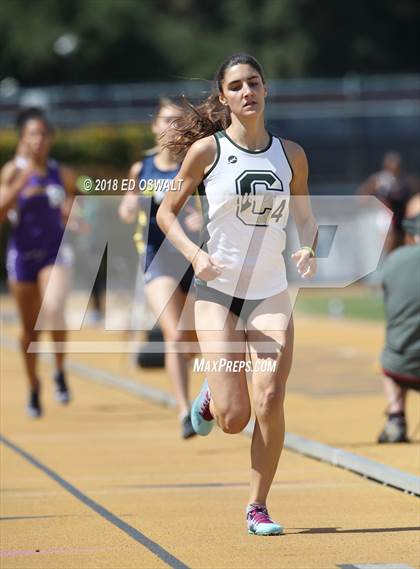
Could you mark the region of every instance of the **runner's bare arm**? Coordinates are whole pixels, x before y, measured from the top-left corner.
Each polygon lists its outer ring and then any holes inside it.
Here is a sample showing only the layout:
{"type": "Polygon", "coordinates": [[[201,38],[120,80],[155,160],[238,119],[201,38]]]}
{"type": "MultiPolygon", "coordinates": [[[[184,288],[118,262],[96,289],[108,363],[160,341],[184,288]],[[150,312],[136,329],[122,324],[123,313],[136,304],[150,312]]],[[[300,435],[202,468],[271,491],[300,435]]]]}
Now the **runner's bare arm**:
{"type": "Polygon", "coordinates": [[[74,196],[78,193],[77,184],[77,177],[75,171],[71,168],[67,166],[60,166],[60,175],[64,185],[66,192],[68,196],[74,196]]]}
{"type": "Polygon", "coordinates": [[[7,218],[7,214],[10,209],[14,207],[19,194],[31,173],[31,169],[27,168],[21,169],[17,167],[14,161],[7,162],[2,169],[0,175],[0,223],[3,223],[7,218]]]}
{"type": "Polygon", "coordinates": [[[78,192],[77,183],[77,177],[75,171],[71,168],[67,166],[60,166],[60,174],[64,187],[66,191],[66,198],[64,202],[61,207],[61,210],[64,221],[67,222],[70,216],[71,210],[73,205],[74,199],[78,192]]]}
{"type": "Polygon", "coordinates": [[[293,177],[290,185],[291,195],[291,211],[298,229],[301,246],[308,246],[315,250],[317,239],[317,225],[314,217],[312,211],[308,189],[308,162],[304,150],[297,144],[290,141],[284,140],[285,151],[291,165],[293,173],[293,177]]]}
{"type": "Polygon", "coordinates": [[[358,187],[356,191],[356,194],[361,195],[372,195],[375,193],[376,189],[376,178],[377,178],[376,174],[373,174],[358,187]]]}
{"type": "Polygon", "coordinates": [[[202,139],[194,143],[190,148],[184,160],[180,171],[174,180],[173,186],[177,190],[167,192],[163,201],[159,208],[157,215],[157,222],[162,230],[177,249],[191,262],[200,250],[198,246],[188,238],[177,219],[178,214],[190,196],[196,191],[206,172],[213,163],[216,157],[216,144],[213,136],[202,139]]]}
{"type": "Polygon", "coordinates": [[[118,211],[120,219],[125,223],[130,224],[135,222],[138,212],[138,197],[139,193],[138,188],[138,178],[142,168],[142,162],[138,161],[132,165],[129,171],[128,178],[135,181],[135,189],[126,193],[120,203],[118,211]]]}

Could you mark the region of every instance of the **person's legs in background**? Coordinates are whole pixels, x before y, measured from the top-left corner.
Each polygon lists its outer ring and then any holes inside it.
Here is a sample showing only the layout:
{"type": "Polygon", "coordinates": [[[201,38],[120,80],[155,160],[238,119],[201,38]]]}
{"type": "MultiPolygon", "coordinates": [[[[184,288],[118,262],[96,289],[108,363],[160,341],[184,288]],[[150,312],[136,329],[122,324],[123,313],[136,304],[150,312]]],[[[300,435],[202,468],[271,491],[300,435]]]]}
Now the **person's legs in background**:
{"type": "Polygon", "coordinates": [[[29,417],[39,417],[42,413],[42,408],[40,400],[40,382],[37,373],[37,354],[28,352],[29,345],[38,339],[38,333],[35,329],[35,327],[40,307],[40,296],[38,286],[36,282],[21,282],[9,279],[9,287],[16,301],[20,317],[22,328],[20,342],[30,391],[27,409],[29,417]]]}
{"type": "Polygon", "coordinates": [[[183,438],[188,438],[195,434],[192,428],[188,429],[189,415],[190,408],[188,392],[189,382],[189,354],[177,350],[177,343],[189,341],[188,332],[179,328],[179,323],[187,297],[181,290],[176,280],[172,277],[164,275],[154,279],[146,285],[145,290],[147,300],[152,311],[159,322],[164,338],[166,347],[165,358],[165,367],[172,385],[178,406],[178,410],[183,427],[183,438]]]}
{"type": "Polygon", "coordinates": [[[59,403],[66,404],[70,401],[70,393],[66,379],[64,365],[65,355],[64,346],[67,338],[67,334],[65,316],[65,309],[67,296],[70,290],[71,282],[71,272],[69,267],[58,264],[45,266],[38,274],[38,281],[42,303],[37,326],[41,329],[49,330],[52,337],[53,342],[57,343],[57,350],[55,353],[55,366],[54,379],[56,390],[56,398],[59,403]]]}
{"type": "Polygon", "coordinates": [[[390,377],[384,377],[383,382],[386,398],[388,403],[387,418],[384,428],[378,437],[378,443],[393,443],[408,442],[407,435],[407,427],[405,415],[405,408],[407,389],[401,386],[390,377]]]}

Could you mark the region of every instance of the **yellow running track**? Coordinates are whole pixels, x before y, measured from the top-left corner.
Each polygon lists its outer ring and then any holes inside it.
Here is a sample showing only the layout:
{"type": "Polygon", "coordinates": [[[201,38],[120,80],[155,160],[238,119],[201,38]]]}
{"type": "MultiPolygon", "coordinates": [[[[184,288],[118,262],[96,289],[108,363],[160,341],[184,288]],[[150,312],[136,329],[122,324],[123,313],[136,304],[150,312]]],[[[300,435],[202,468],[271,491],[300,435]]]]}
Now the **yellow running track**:
{"type": "MultiPolygon", "coordinates": [[[[244,514],[248,489],[250,440],[243,436],[227,436],[217,430],[205,439],[181,440],[174,412],[118,389],[100,385],[74,373],[69,374],[75,401],[65,409],[54,403],[50,364],[41,362],[45,416],[36,422],[25,417],[26,389],[20,356],[14,349],[1,348],[1,486],[1,568],[186,568],[256,568],[279,569],[328,568],[365,564],[404,564],[415,568],[420,564],[418,499],[340,469],[285,450],[270,496],[270,513],[285,526],[285,536],[260,538],[246,534],[244,514]]],[[[375,440],[383,421],[384,402],[375,361],[383,338],[381,325],[302,318],[296,320],[297,343],[287,402],[287,430],[350,451],[413,474],[419,474],[419,434],[411,445],[375,445],[375,440]]],[[[69,359],[168,391],[168,382],[162,370],[134,370],[124,355],[74,354],[69,359]]],[[[116,334],[85,330],[71,337],[79,339],[122,339],[116,334]]],[[[409,398],[410,433],[415,429],[420,417],[417,394],[409,398]]],[[[3,337],[17,338],[16,322],[2,325],[3,337]]],[[[202,379],[196,376],[191,391],[195,393],[202,379]]]]}

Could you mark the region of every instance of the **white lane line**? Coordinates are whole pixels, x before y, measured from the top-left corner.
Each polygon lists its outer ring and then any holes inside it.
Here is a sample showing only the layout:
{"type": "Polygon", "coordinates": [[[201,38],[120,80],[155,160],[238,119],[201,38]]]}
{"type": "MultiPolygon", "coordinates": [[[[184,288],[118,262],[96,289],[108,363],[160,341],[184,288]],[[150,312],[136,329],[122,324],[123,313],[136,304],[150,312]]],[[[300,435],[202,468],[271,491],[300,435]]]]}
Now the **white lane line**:
{"type": "Polygon", "coordinates": [[[414,569],[413,567],[405,564],[401,564],[397,563],[398,564],[390,563],[392,564],[374,563],[370,563],[368,564],[346,564],[336,565],[341,569],[414,569]]]}
{"type": "MultiPolygon", "coordinates": [[[[397,489],[411,495],[420,496],[420,477],[405,472],[336,447],[331,446],[291,433],[286,433],[285,448],[299,454],[325,462],[334,466],[343,468],[369,479],[397,489]]],[[[176,401],[173,395],[156,388],[136,382],[116,373],[91,367],[80,362],[68,361],[65,367],[85,379],[132,393],[146,400],[159,405],[176,408],[176,401]]],[[[16,351],[18,344],[13,338],[2,336],[2,345],[16,351]]],[[[243,432],[247,436],[252,436],[254,423],[252,419],[243,432]]],[[[47,354],[45,359],[50,359],[47,354]]]]}
{"type": "Polygon", "coordinates": [[[166,564],[173,569],[192,569],[185,564],[156,542],[133,526],[128,524],[115,514],[98,503],[62,477],[56,472],[40,461],[36,457],[17,445],[8,438],[0,434],[0,442],[6,447],[13,451],[18,455],[55,482],[62,488],[90,509],[137,542],[142,545],[166,564]]]}
{"type": "MultiPolygon", "coordinates": [[[[320,460],[329,464],[349,470],[377,482],[394,487],[407,493],[420,496],[420,478],[400,470],[366,458],[339,448],[323,444],[292,433],[286,433],[285,448],[303,455],[320,460]]],[[[87,379],[131,392],[149,401],[170,407],[176,407],[176,402],[173,396],[156,388],[140,384],[112,372],[104,371],[76,362],[69,362],[67,367],[75,373],[87,379]]],[[[243,433],[248,436],[252,436],[254,422],[250,421],[243,433]]]]}

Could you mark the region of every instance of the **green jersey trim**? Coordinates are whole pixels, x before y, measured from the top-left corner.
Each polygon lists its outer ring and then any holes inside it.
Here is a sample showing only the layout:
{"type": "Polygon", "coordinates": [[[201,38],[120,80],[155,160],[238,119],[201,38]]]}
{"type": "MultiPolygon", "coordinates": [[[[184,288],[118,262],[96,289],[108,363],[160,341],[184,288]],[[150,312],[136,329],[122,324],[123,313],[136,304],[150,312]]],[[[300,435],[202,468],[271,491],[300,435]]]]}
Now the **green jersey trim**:
{"type": "Polygon", "coordinates": [[[230,138],[226,131],[221,131],[221,135],[226,137],[235,147],[244,152],[250,154],[260,154],[265,152],[269,150],[272,144],[273,140],[273,136],[269,131],[268,133],[269,137],[269,141],[267,145],[264,149],[258,150],[253,150],[247,149],[239,145],[234,141],[230,138]]]}
{"type": "Polygon", "coordinates": [[[216,132],[213,136],[214,136],[216,142],[217,148],[217,152],[215,160],[211,167],[208,171],[203,177],[203,180],[207,178],[217,165],[219,161],[221,153],[219,138],[220,138],[220,132],[216,132]]]}
{"type": "Polygon", "coordinates": [[[293,180],[294,176],[294,171],[288,156],[285,149],[283,141],[280,137],[276,137],[279,141],[283,150],[283,152],[284,154],[290,169],[292,177],[290,184],[293,180]]]}
{"type": "MultiPolygon", "coordinates": [[[[208,230],[209,218],[209,205],[203,181],[198,188],[198,192],[201,197],[201,204],[203,220],[203,225],[200,234],[199,247],[208,254],[207,244],[210,238],[208,230]]],[[[207,282],[202,280],[195,276],[195,283],[203,286],[207,286],[207,282]]]]}

